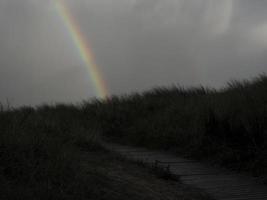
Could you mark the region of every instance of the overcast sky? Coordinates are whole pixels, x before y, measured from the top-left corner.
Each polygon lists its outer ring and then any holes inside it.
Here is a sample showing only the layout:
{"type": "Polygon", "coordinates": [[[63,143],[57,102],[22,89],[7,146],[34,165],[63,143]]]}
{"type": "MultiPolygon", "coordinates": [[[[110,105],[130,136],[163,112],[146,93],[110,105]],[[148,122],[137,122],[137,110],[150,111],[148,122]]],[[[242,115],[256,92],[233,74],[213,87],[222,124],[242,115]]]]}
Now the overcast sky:
{"type": "MultiPolygon", "coordinates": [[[[144,90],[157,86],[164,86],[178,83],[186,86],[202,84],[217,87],[221,86],[231,79],[237,79],[250,78],[267,71],[267,1],[263,0],[65,0],[76,19],[79,23],[83,33],[90,42],[98,64],[108,85],[111,94],[120,94],[144,90]]],[[[88,72],[71,37],[59,16],[52,0],[0,0],[0,101],[4,103],[8,100],[13,105],[49,103],[61,101],[66,102],[76,102],[80,100],[90,98],[96,95],[92,81],[88,72]]]]}

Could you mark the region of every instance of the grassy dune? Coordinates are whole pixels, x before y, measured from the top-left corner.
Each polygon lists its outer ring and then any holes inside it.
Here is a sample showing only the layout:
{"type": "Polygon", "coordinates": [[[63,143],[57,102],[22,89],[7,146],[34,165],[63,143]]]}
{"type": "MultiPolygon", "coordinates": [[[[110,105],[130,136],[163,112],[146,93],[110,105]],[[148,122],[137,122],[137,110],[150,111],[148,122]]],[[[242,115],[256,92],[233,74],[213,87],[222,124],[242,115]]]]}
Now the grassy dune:
{"type": "Polygon", "coordinates": [[[7,200],[62,200],[83,200],[87,199],[98,200],[117,200],[168,199],[172,200],[177,199],[211,199],[198,190],[187,187],[177,182],[160,178],[160,173],[126,161],[106,150],[100,145],[100,135],[95,124],[88,118],[88,114],[82,109],[78,107],[69,105],[57,105],[55,106],[43,106],[36,108],[31,108],[27,107],[16,109],[2,110],[0,113],[0,199],[7,200]]]}
{"type": "Polygon", "coordinates": [[[101,137],[120,142],[152,148],[170,150],[182,155],[205,160],[226,166],[230,168],[244,170],[259,176],[266,176],[267,152],[267,76],[262,76],[251,81],[232,82],[226,87],[220,90],[208,89],[203,87],[186,89],[181,87],[159,88],[139,94],[112,97],[106,100],[94,100],[84,102],[79,105],[45,105],[33,108],[27,107],[5,109],[1,107],[0,114],[0,199],[116,199],[160,199],[160,194],[168,194],[172,200],[182,196],[193,199],[195,193],[199,200],[204,197],[179,184],[167,183],[155,176],[151,172],[116,158],[102,148],[99,141],[101,137]]]}
{"type": "Polygon", "coordinates": [[[160,148],[174,151],[183,155],[199,159],[203,159],[224,165],[230,168],[243,170],[251,172],[257,176],[266,175],[267,165],[267,77],[263,75],[253,80],[240,82],[236,81],[229,82],[227,86],[222,89],[218,90],[200,87],[186,89],[181,87],[163,88],[159,88],[140,94],[135,94],[119,97],[113,97],[104,102],[93,102],[83,105],[83,111],[88,115],[95,119],[98,124],[99,129],[104,135],[121,142],[153,148],[160,148]]]}

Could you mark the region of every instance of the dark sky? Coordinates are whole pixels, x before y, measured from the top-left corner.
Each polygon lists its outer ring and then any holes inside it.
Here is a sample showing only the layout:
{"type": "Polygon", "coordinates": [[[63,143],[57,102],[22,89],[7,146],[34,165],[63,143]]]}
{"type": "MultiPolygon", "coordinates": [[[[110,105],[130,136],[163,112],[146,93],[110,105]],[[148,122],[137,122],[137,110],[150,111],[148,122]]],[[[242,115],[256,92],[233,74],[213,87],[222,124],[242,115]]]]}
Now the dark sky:
{"type": "MultiPolygon", "coordinates": [[[[133,91],[141,91],[158,85],[163,86],[179,83],[186,86],[202,84],[217,87],[224,85],[229,79],[237,79],[250,78],[267,71],[267,1],[263,0],[65,0],[79,24],[84,34],[92,46],[98,64],[108,85],[111,94],[121,94],[133,91]]],[[[0,0],[0,101],[5,104],[7,99],[13,105],[49,103],[61,101],[66,102],[76,102],[83,99],[94,97],[96,93],[90,76],[69,33],[60,18],[52,0],[0,0]]]]}

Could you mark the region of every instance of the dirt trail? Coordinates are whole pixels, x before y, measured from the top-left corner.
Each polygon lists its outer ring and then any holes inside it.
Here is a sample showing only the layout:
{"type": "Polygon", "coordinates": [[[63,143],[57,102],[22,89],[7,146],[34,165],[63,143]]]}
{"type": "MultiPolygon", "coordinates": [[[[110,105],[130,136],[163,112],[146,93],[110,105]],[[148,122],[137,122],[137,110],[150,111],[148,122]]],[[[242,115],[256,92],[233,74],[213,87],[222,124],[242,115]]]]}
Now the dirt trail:
{"type": "Polygon", "coordinates": [[[173,174],[178,175],[183,183],[197,187],[205,191],[211,195],[216,199],[221,200],[267,200],[267,186],[263,184],[256,178],[251,177],[242,175],[223,169],[215,168],[199,162],[192,160],[186,159],[166,153],[161,152],[157,151],[148,150],[143,148],[127,146],[115,144],[104,144],[109,149],[134,160],[142,161],[148,164],[155,164],[159,165],[163,167],[168,167],[173,174]]]}

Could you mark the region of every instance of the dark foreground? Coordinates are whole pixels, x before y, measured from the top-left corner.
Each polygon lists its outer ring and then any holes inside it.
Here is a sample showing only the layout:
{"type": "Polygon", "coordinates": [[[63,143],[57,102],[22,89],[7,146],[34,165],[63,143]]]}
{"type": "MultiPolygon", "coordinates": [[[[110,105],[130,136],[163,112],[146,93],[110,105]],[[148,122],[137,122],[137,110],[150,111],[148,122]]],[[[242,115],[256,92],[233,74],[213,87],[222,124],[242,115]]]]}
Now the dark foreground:
{"type": "MultiPolygon", "coordinates": [[[[210,198],[199,190],[183,185],[179,181],[169,180],[163,177],[161,172],[156,171],[151,168],[146,168],[135,163],[129,162],[102,148],[99,144],[96,137],[89,132],[85,133],[78,129],[76,133],[67,126],[60,126],[52,124],[53,120],[41,120],[41,115],[39,119],[35,117],[29,122],[32,126],[16,128],[15,124],[6,131],[1,131],[0,150],[0,199],[7,200],[81,200],[89,199],[94,200],[138,200],[153,199],[157,200],[164,199],[175,200],[180,199],[205,200],[210,198]]],[[[12,118],[13,123],[23,123],[12,118]]],[[[10,126],[9,122],[6,126],[10,126]]]]}
{"type": "MultiPolygon", "coordinates": [[[[0,184],[2,199],[106,199],[118,195],[116,186],[121,178],[127,182],[129,176],[128,172],[120,170],[122,177],[117,179],[112,178],[110,172],[116,171],[116,166],[121,166],[121,161],[117,161],[107,154],[104,160],[100,157],[105,154],[99,143],[100,137],[108,138],[113,141],[156,149],[162,149],[174,152],[180,155],[225,166],[232,169],[244,171],[254,176],[266,177],[267,170],[267,76],[262,76],[252,81],[233,82],[223,89],[217,90],[202,88],[192,88],[186,89],[179,87],[155,89],[141,94],[135,94],[118,97],[111,97],[105,100],[95,100],[77,105],[45,105],[33,108],[29,107],[14,109],[0,109],[0,184]],[[80,157],[87,153],[92,155],[85,159],[80,157]],[[114,163],[113,168],[108,164],[114,163]]],[[[143,196],[150,193],[158,194],[158,189],[142,187],[139,194],[143,196]]],[[[130,192],[123,187],[122,193],[123,199],[130,192]]],[[[144,179],[137,180],[141,183],[148,180],[144,179]]]]}
{"type": "Polygon", "coordinates": [[[213,197],[218,200],[267,200],[267,186],[262,183],[260,179],[251,177],[228,170],[224,168],[216,167],[190,159],[186,159],[172,154],[168,152],[157,151],[149,150],[144,148],[128,146],[124,145],[113,144],[107,143],[106,146],[113,151],[118,153],[129,159],[147,164],[148,165],[155,166],[155,164],[159,167],[167,169],[171,177],[178,177],[182,182],[195,187],[201,189],[209,194],[213,197]]]}

